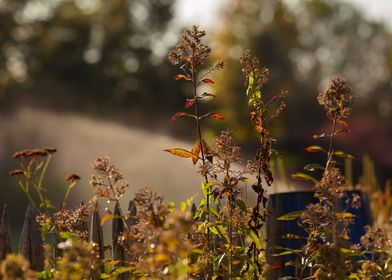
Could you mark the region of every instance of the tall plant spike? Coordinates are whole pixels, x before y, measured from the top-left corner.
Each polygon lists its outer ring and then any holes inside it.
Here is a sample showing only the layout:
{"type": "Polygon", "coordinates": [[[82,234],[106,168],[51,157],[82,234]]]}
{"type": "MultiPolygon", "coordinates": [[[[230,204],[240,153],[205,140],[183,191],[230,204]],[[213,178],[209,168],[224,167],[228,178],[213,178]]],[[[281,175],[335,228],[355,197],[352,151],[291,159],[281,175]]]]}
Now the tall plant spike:
{"type": "Polygon", "coordinates": [[[4,204],[3,211],[1,218],[0,225],[0,261],[5,259],[6,255],[12,253],[12,242],[11,238],[12,234],[11,233],[11,229],[8,217],[7,206],[8,205],[4,204]]]}
{"type": "Polygon", "coordinates": [[[19,253],[23,256],[30,262],[30,266],[32,270],[38,271],[42,271],[44,268],[44,254],[43,243],[39,226],[36,219],[38,213],[36,209],[30,204],[29,204],[26,211],[24,222],[20,238],[19,245],[19,253]]]}

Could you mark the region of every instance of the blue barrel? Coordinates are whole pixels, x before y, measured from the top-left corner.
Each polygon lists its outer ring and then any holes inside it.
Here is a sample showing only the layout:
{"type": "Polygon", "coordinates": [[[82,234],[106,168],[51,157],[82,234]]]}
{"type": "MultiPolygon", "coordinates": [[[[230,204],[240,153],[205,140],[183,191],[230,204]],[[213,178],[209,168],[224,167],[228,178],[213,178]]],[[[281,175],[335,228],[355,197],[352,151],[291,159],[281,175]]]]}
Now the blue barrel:
{"type": "MultiPolygon", "coordinates": [[[[276,248],[281,247],[293,249],[299,249],[306,245],[306,232],[298,225],[297,220],[285,221],[280,221],[276,219],[291,212],[304,210],[309,203],[317,203],[318,199],[314,198],[314,192],[310,191],[302,191],[297,192],[279,193],[270,195],[268,203],[269,211],[266,224],[267,245],[266,252],[267,261],[274,268],[270,273],[270,279],[278,279],[281,277],[295,277],[296,273],[295,268],[291,266],[285,266],[285,263],[295,259],[295,255],[289,255],[276,257],[272,255],[283,251],[276,248]],[[303,237],[305,239],[295,239],[283,238],[289,234],[303,237]]],[[[342,201],[342,209],[346,209],[346,199],[357,193],[361,199],[361,207],[358,209],[348,208],[347,211],[355,215],[354,223],[350,227],[350,243],[354,244],[359,243],[361,237],[365,232],[365,225],[371,224],[371,216],[368,197],[360,191],[346,191],[346,197],[342,201]]]]}

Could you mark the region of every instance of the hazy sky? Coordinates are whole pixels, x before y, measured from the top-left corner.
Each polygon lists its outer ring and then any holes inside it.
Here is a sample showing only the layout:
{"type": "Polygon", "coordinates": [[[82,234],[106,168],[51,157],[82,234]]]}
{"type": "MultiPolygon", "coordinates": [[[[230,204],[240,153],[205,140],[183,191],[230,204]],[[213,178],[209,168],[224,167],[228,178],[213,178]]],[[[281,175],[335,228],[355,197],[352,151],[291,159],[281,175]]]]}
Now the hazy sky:
{"type": "MultiPolygon", "coordinates": [[[[226,0],[178,0],[177,4],[178,18],[179,21],[187,25],[197,24],[206,27],[212,24],[216,18],[220,8],[226,0]]],[[[358,6],[368,17],[372,19],[385,21],[391,29],[392,27],[392,0],[342,0],[347,2],[351,2],[358,6]]],[[[289,0],[292,1],[299,1],[297,0],[289,0]]]]}

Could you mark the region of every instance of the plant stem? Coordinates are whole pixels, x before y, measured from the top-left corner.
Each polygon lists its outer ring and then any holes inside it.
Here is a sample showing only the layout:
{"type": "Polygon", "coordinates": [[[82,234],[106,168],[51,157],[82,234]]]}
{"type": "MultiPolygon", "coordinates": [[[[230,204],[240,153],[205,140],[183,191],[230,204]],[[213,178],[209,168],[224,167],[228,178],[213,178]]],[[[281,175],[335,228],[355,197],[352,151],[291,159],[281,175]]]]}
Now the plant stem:
{"type": "MultiPolygon", "coordinates": [[[[331,163],[331,161],[333,157],[333,143],[336,126],[338,111],[339,110],[336,110],[334,115],[332,128],[331,131],[329,145],[327,159],[326,167],[324,172],[327,172],[331,163]]],[[[337,222],[335,213],[336,211],[336,205],[338,202],[334,197],[334,201],[331,201],[332,212],[333,216],[332,231],[332,240],[333,244],[337,244],[338,240],[337,233],[337,222]]]]}
{"type": "MultiPolygon", "coordinates": [[[[194,66],[192,63],[191,71],[192,79],[193,93],[195,100],[195,104],[194,104],[196,119],[197,128],[198,136],[198,140],[200,144],[201,156],[203,165],[205,165],[206,161],[204,151],[202,134],[201,130],[200,117],[198,106],[197,89],[197,83],[196,74],[195,76],[196,71],[194,66]]],[[[206,218],[207,220],[207,224],[209,223],[210,219],[210,195],[209,188],[207,188],[206,201],[207,214],[206,218]]],[[[207,229],[207,233],[208,247],[210,246],[210,231],[208,227],[207,229]]],[[[208,184],[208,179],[207,174],[204,174],[205,183],[208,184]]]]}

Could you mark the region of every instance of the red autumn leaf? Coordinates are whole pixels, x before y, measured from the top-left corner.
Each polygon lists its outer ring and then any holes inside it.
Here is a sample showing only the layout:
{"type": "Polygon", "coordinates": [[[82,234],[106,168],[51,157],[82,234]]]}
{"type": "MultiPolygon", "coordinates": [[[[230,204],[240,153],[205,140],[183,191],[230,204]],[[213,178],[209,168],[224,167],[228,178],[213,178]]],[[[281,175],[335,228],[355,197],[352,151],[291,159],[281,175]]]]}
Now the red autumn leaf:
{"type": "Polygon", "coordinates": [[[199,158],[199,154],[201,150],[201,144],[199,140],[197,140],[194,147],[193,148],[191,152],[195,155],[192,157],[192,161],[194,165],[196,164],[199,158]]]}
{"type": "Polygon", "coordinates": [[[206,78],[201,81],[204,83],[209,84],[213,84],[214,82],[214,81],[208,78],[206,78]]]}
{"type": "Polygon", "coordinates": [[[220,115],[222,114],[216,113],[212,113],[208,116],[211,117],[215,118],[219,120],[224,120],[225,119],[224,116],[220,115]]]}
{"type": "Polygon", "coordinates": [[[175,121],[180,117],[186,116],[196,118],[196,116],[185,112],[178,112],[172,116],[171,121],[175,121]]]}
{"type": "Polygon", "coordinates": [[[322,147],[318,146],[310,146],[304,149],[309,152],[318,152],[320,151],[325,152],[325,151],[322,147]]]}
{"type": "Polygon", "coordinates": [[[186,76],[187,75],[179,74],[175,76],[175,80],[177,80],[184,79],[188,81],[193,80],[191,78],[186,76]]]}
{"type": "Polygon", "coordinates": [[[172,148],[174,149],[169,149],[163,150],[177,156],[185,158],[192,158],[196,156],[195,154],[190,151],[180,148],[172,148]]]}
{"type": "Polygon", "coordinates": [[[196,99],[194,98],[192,99],[187,99],[186,103],[185,104],[185,109],[188,109],[192,107],[195,103],[196,99]]]}

